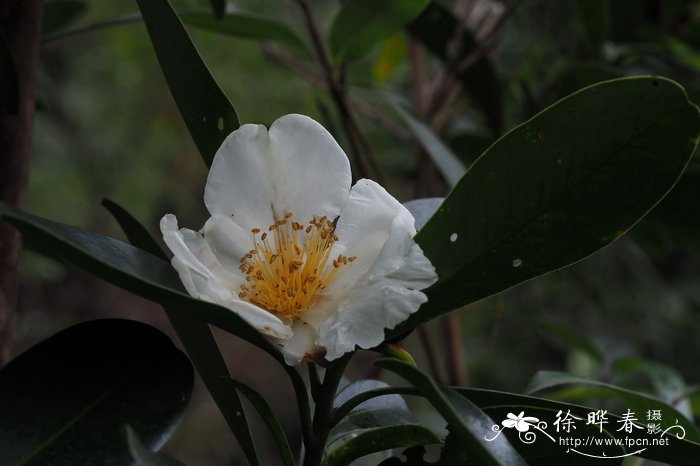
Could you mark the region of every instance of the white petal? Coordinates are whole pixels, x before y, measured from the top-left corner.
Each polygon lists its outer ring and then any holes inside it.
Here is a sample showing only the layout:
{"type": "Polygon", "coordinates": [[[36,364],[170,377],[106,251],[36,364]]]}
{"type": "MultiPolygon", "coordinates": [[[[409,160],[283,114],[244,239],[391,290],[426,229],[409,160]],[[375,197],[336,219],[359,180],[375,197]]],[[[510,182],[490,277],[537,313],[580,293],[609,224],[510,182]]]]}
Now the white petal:
{"type": "Polygon", "coordinates": [[[211,213],[230,217],[246,231],[255,227],[264,228],[273,222],[274,217],[281,218],[288,212],[292,212],[299,223],[306,223],[313,215],[334,218],[344,205],[351,182],[349,162],[345,154],[332,137],[322,126],[310,118],[302,115],[287,115],[274,122],[269,131],[262,125],[244,125],[229,135],[215,155],[205,190],[205,204],[211,213]]]}
{"type": "Polygon", "coordinates": [[[248,323],[262,333],[269,336],[280,339],[289,339],[292,335],[292,329],[278,318],[269,312],[257,306],[242,300],[233,294],[230,299],[224,302],[216,303],[226,307],[237,313],[241,317],[248,323]]]}
{"type": "Polygon", "coordinates": [[[412,289],[424,289],[437,281],[437,275],[435,269],[423,253],[422,248],[412,239],[413,231],[412,220],[403,215],[399,215],[394,220],[391,227],[391,233],[368,273],[369,281],[384,280],[390,280],[396,283],[412,289]]]}
{"type": "Polygon", "coordinates": [[[178,230],[177,221],[173,215],[166,215],[161,221],[161,229],[165,242],[174,254],[172,262],[189,294],[196,298],[223,306],[235,312],[244,319],[252,326],[265,334],[279,338],[290,338],[292,329],[270,313],[254,305],[241,300],[235,292],[242,280],[241,274],[232,273],[225,269],[211,250],[209,245],[202,235],[191,230],[184,229],[178,230]]]}
{"type": "Polygon", "coordinates": [[[290,365],[295,365],[304,360],[307,355],[311,355],[319,351],[316,341],[316,331],[312,326],[298,320],[292,327],[292,336],[285,340],[276,340],[279,345],[284,355],[286,363],[290,365]]]}
{"type": "Polygon", "coordinates": [[[318,343],[327,349],[326,359],[332,360],[353,349],[355,345],[366,349],[379,345],[384,339],[384,330],[393,328],[405,320],[428,299],[420,290],[429,286],[437,280],[435,269],[412,238],[414,230],[411,215],[401,210],[391,223],[388,237],[366,274],[347,292],[335,313],[329,312],[319,330],[318,343]]]}
{"type": "Polygon", "coordinates": [[[272,221],[271,204],[273,200],[274,178],[271,174],[272,154],[268,132],[263,125],[245,124],[228,136],[216,153],[211,166],[205,189],[204,202],[210,214],[227,216],[247,230],[257,226],[269,225],[272,221]]]}
{"type": "Polygon", "coordinates": [[[227,270],[238,272],[241,263],[239,259],[254,247],[253,236],[249,230],[245,230],[227,216],[215,215],[208,219],[201,231],[209,244],[212,251],[227,270]]]}
{"type": "Polygon", "coordinates": [[[351,176],[349,160],[332,136],[317,122],[306,116],[293,114],[281,117],[273,123],[270,129],[270,136],[277,161],[275,165],[277,202],[287,210],[294,213],[297,221],[306,222],[313,216],[327,216],[331,219],[338,215],[347,198],[351,185],[351,176]]]}
{"type": "Polygon", "coordinates": [[[327,320],[319,331],[318,343],[326,349],[326,359],[334,360],[346,353],[354,350],[356,346],[367,349],[379,345],[384,339],[384,328],[394,328],[398,323],[403,321],[423,303],[428,300],[422,292],[395,285],[388,282],[381,282],[361,287],[346,299],[336,315],[327,320]]]}
{"type": "MultiPolygon", "coordinates": [[[[345,289],[351,286],[367,273],[390,236],[392,224],[397,216],[405,219],[408,225],[414,220],[407,210],[381,186],[372,180],[361,179],[352,187],[346,204],[341,211],[335,232],[339,239],[334,248],[331,256],[335,257],[339,254],[358,257],[355,261],[342,269],[328,289],[332,290],[345,289]]],[[[409,236],[413,235],[416,231],[409,226],[409,236]]]]}
{"type": "Polygon", "coordinates": [[[240,274],[232,273],[225,269],[211,250],[210,246],[200,233],[187,229],[178,229],[177,219],[174,215],[168,214],[161,219],[160,226],[165,243],[177,258],[186,266],[208,279],[215,279],[232,287],[241,281],[240,274]]]}

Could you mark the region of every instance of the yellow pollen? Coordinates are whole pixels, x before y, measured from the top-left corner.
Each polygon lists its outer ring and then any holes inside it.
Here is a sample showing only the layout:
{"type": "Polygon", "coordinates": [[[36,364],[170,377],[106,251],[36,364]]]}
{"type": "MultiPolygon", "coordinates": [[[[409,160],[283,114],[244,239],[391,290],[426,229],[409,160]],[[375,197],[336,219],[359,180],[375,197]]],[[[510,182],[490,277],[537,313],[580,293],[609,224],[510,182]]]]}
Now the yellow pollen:
{"type": "Polygon", "coordinates": [[[306,226],[291,220],[293,213],[286,213],[283,219],[277,220],[267,228],[269,232],[258,236],[260,228],[251,228],[253,248],[241,258],[241,270],[245,275],[245,281],[240,287],[239,297],[251,303],[263,308],[285,320],[294,321],[306,310],[311,307],[322,292],[331,282],[342,267],[355,260],[356,256],[347,257],[341,254],[334,258],[329,257],[331,250],[338,237],[335,233],[335,224],[325,216],[312,218],[306,226]]]}

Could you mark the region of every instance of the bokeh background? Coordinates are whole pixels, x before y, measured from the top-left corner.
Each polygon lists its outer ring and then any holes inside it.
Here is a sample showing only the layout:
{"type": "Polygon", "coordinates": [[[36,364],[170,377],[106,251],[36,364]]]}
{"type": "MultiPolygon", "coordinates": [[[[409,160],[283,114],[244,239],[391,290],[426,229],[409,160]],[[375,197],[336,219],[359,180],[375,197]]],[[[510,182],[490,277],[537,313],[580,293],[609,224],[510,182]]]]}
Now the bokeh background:
{"type": "MultiPolygon", "coordinates": [[[[700,165],[694,159],[678,184],[663,202],[628,235],[589,259],[470,306],[407,337],[403,342],[420,364],[443,381],[520,392],[539,369],[564,370],[669,396],[695,397],[694,384],[700,383],[700,254],[700,165]],[[653,370],[631,373],[621,361],[624,356],[641,359],[674,378],[676,391],[656,384],[653,370]]],[[[74,2],[74,16],[52,16],[47,6],[46,36],[41,48],[38,105],[26,209],[33,213],[123,239],[121,231],[99,201],[110,198],[125,207],[157,235],[159,218],[175,212],[183,226],[198,229],[208,217],[202,201],[207,173],[168,90],[142,22],[133,20],[138,10],[134,1],[74,2]],[[64,32],[106,22],[115,24],[73,34],[64,32]]],[[[428,122],[468,165],[501,134],[562,97],[586,85],[619,76],[645,74],[668,76],[684,85],[695,102],[700,95],[700,9],[696,1],[670,0],[491,1],[439,1],[464,19],[464,28],[473,34],[490,69],[468,88],[449,97],[444,113],[428,122]]],[[[386,116],[398,129],[391,131],[360,114],[358,119],[376,158],[386,188],[400,200],[446,194],[446,186],[387,103],[386,94],[402,96],[420,117],[420,72],[429,83],[439,82],[445,66],[406,33],[387,38],[372,53],[347,67],[348,94],[386,116]]],[[[281,62],[271,46],[190,26],[189,31],[217,81],[236,107],[242,123],[270,123],[285,113],[305,113],[324,123],[347,149],[328,93],[281,62]]],[[[157,326],[176,339],[160,307],[77,270],[26,251],[23,258],[14,347],[15,354],[57,331],[84,320],[106,317],[132,318],[157,326]]],[[[231,433],[199,381],[192,406],[165,451],[188,464],[231,465],[243,462],[231,433]]],[[[298,437],[292,389],[266,355],[222,332],[216,334],[234,374],[260,391],[280,415],[295,445],[298,437]]],[[[287,0],[228,0],[228,10],[276,18],[307,37],[297,5],[287,0]]],[[[330,23],[341,2],[317,0],[309,3],[322,29],[330,23]]],[[[384,376],[371,369],[372,353],[363,352],[354,360],[349,377],[384,376]]],[[[172,0],[178,9],[209,9],[209,2],[172,0]]],[[[255,436],[262,445],[269,441],[260,425],[255,436]]],[[[292,58],[316,70],[314,62],[292,54],[292,58]]]]}

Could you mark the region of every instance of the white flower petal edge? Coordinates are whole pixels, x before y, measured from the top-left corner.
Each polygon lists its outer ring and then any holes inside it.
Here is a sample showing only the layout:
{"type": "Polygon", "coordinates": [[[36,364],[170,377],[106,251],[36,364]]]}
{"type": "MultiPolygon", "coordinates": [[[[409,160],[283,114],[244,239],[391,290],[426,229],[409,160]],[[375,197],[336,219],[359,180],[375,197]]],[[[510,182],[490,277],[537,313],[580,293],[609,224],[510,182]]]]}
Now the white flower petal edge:
{"type": "Polygon", "coordinates": [[[176,217],[168,213],[161,221],[160,226],[166,244],[174,254],[172,261],[173,266],[178,272],[185,288],[190,295],[204,301],[215,303],[229,308],[241,316],[250,324],[264,333],[279,338],[285,339],[291,337],[291,329],[280,320],[272,314],[258,307],[236,298],[231,292],[234,286],[241,280],[223,268],[211,250],[209,245],[201,234],[187,229],[178,230],[176,217]]]}
{"type": "Polygon", "coordinates": [[[385,329],[393,328],[417,310],[428,298],[420,291],[438,280],[435,270],[414,240],[414,220],[409,211],[375,182],[361,179],[350,189],[350,165],[343,151],[321,125],[306,116],[288,115],[274,122],[269,131],[262,125],[245,125],[228,136],[215,156],[205,190],[205,203],[212,216],[200,232],[178,228],[176,217],[168,213],[160,222],[165,242],[174,254],[172,262],[191,296],[230,308],[280,346],[289,365],[325,352],[327,360],[333,360],[358,347],[371,348],[383,342],[385,329]],[[327,254],[328,260],[319,260],[318,246],[327,254]],[[269,234],[268,245],[262,243],[269,234]]]}
{"type": "Polygon", "coordinates": [[[247,232],[254,227],[266,226],[274,222],[272,207],[277,219],[283,218],[286,212],[291,211],[302,221],[306,221],[314,215],[333,217],[345,203],[351,184],[350,166],[346,155],[337,143],[321,125],[307,116],[291,114],[280,118],[273,123],[268,131],[263,125],[246,124],[230,134],[215,155],[205,189],[205,203],[211,215],[221,215],[229,217],[247,232]]]}
{"type": "MultiPolygon", "coordinates": [[[[425,289],[437,280],[435,269],[412,238],[415,233],[413,226],[413,218],[403,206],[392,198],[396,203],[397,213],[391,225],[389,236],[366,275],[360,280],[342,302],[337,311],[331,318],[327,319],[319,330],[319,345],[325,347],[327,352],[326,357],[332,360],[354,349],[354,345],[367,349],[379,345],[384,339],[384,330],[393,328],[405,320],[427,300],[426,294],[418,290],[425,289]]],[[[378,185],[385,195],[392,197],[378,185]]]]}

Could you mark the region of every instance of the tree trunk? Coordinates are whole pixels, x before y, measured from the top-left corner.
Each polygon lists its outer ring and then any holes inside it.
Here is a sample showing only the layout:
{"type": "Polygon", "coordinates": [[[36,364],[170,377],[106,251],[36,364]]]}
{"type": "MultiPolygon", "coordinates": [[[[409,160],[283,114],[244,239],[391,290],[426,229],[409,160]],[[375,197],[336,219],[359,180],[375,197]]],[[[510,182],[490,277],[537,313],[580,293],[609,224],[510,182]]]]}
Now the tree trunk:
{"type": "MultiPolygon", "coordinates": [[[[32,136],[32,123],[35,105],[36,84],[39,43],[43,5],[43,0],[0,0],[0,201],[17,206],[23,203],[26,191],[32,136]]],[[[21,248],[21,239],[18,233],[6,224],[0,224],[0,367],[10,358],[17,292],[17,271],[21,248]]]]}

